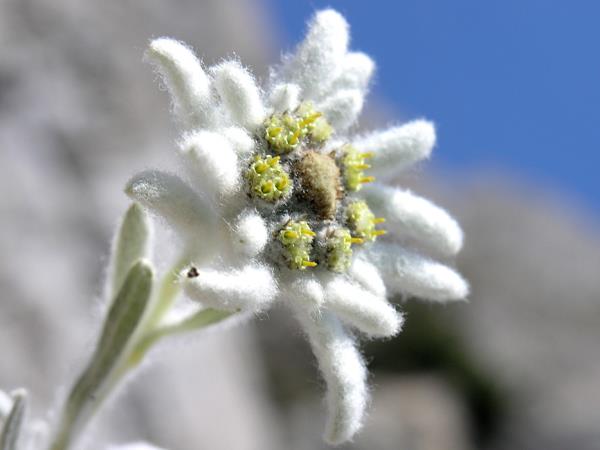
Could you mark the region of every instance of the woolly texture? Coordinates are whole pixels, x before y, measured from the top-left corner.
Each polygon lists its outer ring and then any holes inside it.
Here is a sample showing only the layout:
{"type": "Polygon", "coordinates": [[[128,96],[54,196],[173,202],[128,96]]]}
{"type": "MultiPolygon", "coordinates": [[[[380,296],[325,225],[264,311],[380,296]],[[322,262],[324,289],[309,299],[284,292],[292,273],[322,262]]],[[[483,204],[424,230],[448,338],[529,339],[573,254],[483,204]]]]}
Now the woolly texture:
{"type": "Polygon", "coordinates": [[[180,149],[190,163],[186,166],[193,177],[198,180],[204,192],[219,196],[231,194],[239,186],[239,171],[237,167],[238,158],[229,140],[221,134],[209,131],[199,131],[186,137],[180,145],[180,149]]]}
{"type": "Polygon", "coordinates": [[[320,96],[338,76],[349,43],[348,25],[345,19],[337,12],[333,10],[325,10],[317,13],[310,24],[307,36],[294,55],[289,56],[283,68],[283,78],[294,81],[301,87],[304,98],[315,98],[320,96]]]}
{"type": "Polygon", "coordinates": [[[13,402],[10,396],[4,392],[5,391],[0,390],[0,424],[1,424],[3,420],[9,413],[12,407],[13,402]]]}
{"type": "Polygon", "coordinates": [[[327,443],[337,445],[349,440],[360,427],[367,401],[366,376],[366,369],[352,337],[344,328],[336,317],[328,312],[324,312],[320,315],[310,315],[299,309],[296,315],[304,327],[323,376],[327,384],[327,401],[329,413],[324,438],[327,443]]]}
{"type": "Polygon", "coordinates": [[[377,267],[364,258],[359,256],[360,257],[355,257],[349,270],[349,275],[366,289],[370,291],[378,297],[386,297],[386,287],[377,267]]]}
{"type": "Polygon", "coordinates": [[[221,134],[228,140],[233,149],[240,157],[244,157],[250,154],[254,149],[254,141],[244,128],[236,127],[230,127],[224,128],[218,131],[221,134]]]}
{"type": "Polygon", "coordinates": [[[352,125],[362,110],[364,99],[363,95],[359,89],[345,89],[337,92],[337,95],[332,95],[322,102],[319,107],[328,118],[329,122],[337,129],[344,130],[352,125]]]}
{"type": "Polygon", "coordinates": [[[190,49],[178,41],[166,38],[162,38],[152,41],[146,53],[147,59],[156,66],[170,92],[176,117],[188,128],[195,128],[213,124],[216,118],[212,110],[214,105],[210,91],[210,82],[199,61],[190,49]]]}
{"type": "Polygon", "coordinates": [[[119,445],[112,445],[107,448],[107,450],[163,450],[163,449],[147,443],[145,442],[134,442],[136,443],[131,443],[119,445]]]}
{"type": "Polygon", "coordinates": [[[332,90],[358,90],[364,94],[368,88],[369,82],[375,69],[375,62],[367,55],[360,52],[350,52],[345,55],[343,60],[341,73],[331,86],[332,90]]]}
{"type": "Polygon", "coordinates": [[[388,302],[383,298],[378,297],[354,284],[343,279],[338,278],[326,284],[326,306],[346,322],[368,335],[380,337],[393,336],[399,332],[402,322],[402,318],[388,302]]]}
{"type": "Polygon", "coordinates": [[[300,103],[300,89],[298,85],[289,83],[283,83],[277,85],[272,88],[270,96],[270,103],[274,111],[291,111],[298,107],[300,103]]]}
{"type": "Polygon", "coordinates": [[[463,241],[463,234],[458,224],[447,212],[425,199],[414,195],[410,192],[383,186],[375,186],[364,189],[363,194],[376,215],[385,217],[388,224],[394,229],[401,230],[404,235],[440,252],[445,255],[454,255],[460,251],[463,241]]]}
{"type": "Polygon", "coordinates": [[[392,293],[403,294],[441,302],[465,299],[469,293],[468,283],[456,272],[448,267],[418,254],[404,249],[400,246],[395,244],[388,244],[384,245],[374,244],[372,248],[368,250],[369,257],[381,269],[386,285],[392,293]]]}
{"type": "Polygon", "coordinates": [[[376,156],[372,162],[372,172],[378,179],[383,180],[393,177],[413,164],[429,157],[435,144],[435,129],[432,123],[424,120],[415,120],[402,126],[380,131],[376,131],[358,139],[354,144],[358,148],[366,149],[375,152],[376,156]]]}
{"type": "Polygon", "coordinates": [[[205,306],[228,311],[259,312],[277,300],[291,308],[307,335],[327,385],[328,420],[324,439],[335,445],[350,439],[361,425],[367,401],[366,371],[350,328],[372,337],[397,335],[404,319],[386,299],[387,293],[444,301],[466,297],[469,286],[454,270],[419,253],[406,250],[400,243],[410,239],[412,246],[446,256],[454,255],[462,246],[462,234],[456,222],[440,208],[408,192],[377,186],[366,188],[376,177],[387,179],[430,155],[436,139],[433,125],[423,120],[357,137],[346,133],[360,115],[375,65],[366,54],[348,50],[348,26],[344,18],[332,9],[318,12],[309,24],[307,38],[277,67],[271,69],[269,83],[262,88],[238,61],[226,61],[205,71],[189,49],[176,41],[160,39],[151,43],[148,54],[169,87],[176,114],[185,124],[178,154],[183,159],[189,183],[176,176],[155,171],[141,172],[127,184],[126,194],[167,221],[182,238],[190,263],[178,278],[186,295],[205,306]]]}
{"type": "Polygon", "coordinates": [[[258,255],[264,248],[269,240],[268,231],[264,220],[254,209],[241,214],[237,221],[233,230],[232,242],[233,246],[237,248],[239,252],[251,257],[258,255]]]}
{"type": "Polygon", "coordinates": [[[150,170],[138,174],[130,180],[126,186],[125,191],[130,197],[162,217],[174,227],[187,236],[203,234],[208,237],[214,230],[216,218],[209,204],[177,176],[158,171],[150,170]]]}
{"type": "Polygon", "coordinates": [[[214,77],[215,88],[220,95],[233,121],[242,126],[252,129],[260,124],[266,114],[260,96],[260,91],[251,74],[238,63],[234,61],[228,61],[217,66],[211,71],[214,77]]]}
{"type": "Polygon", "coordinates": [[[229,311],[241,309],[257,312],[267,307],[274,298],[277,292],[276,283],[270,271],[264,267],[249,266],[240,270],[228,271],[227,272],[201,268],[197,269],[198,275],[191,277],[188,273],[182,274],[184,290],[189,297],[207,306],[229,311]]]}

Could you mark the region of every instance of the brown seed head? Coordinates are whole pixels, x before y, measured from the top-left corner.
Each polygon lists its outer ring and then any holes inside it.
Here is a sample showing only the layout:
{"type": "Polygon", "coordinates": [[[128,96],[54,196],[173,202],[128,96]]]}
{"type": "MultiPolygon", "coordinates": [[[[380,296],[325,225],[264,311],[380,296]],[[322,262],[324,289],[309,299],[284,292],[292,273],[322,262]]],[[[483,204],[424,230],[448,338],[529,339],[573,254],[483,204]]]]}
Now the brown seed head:
{"type": "Polygon", "coordinates": [[[296,170],[300,179],[302,195],[313,204],[316,213],[322,219],[330,219],[334,218],[336,212],[338,200],[341,198],[342,190],[340,179],[340,171],[335,162],[333,157],[309,150],[303,158],[296,163],[296,170]]]}

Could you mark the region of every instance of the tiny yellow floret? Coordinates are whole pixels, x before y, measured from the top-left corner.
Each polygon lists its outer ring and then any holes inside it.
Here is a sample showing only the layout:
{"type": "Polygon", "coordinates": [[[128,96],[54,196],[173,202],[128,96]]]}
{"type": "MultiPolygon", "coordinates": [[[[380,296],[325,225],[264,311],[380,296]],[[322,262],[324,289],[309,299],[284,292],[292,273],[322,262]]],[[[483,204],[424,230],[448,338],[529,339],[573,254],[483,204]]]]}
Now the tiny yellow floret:
{"type": "Polygon", "coordinates": [[[359,238],[353,238],[349,229],[345,228],[336,228],[329,232],[326,239],[327,263],[328,269],[334,272],[343,273],[347,271],[351,264],[353,252],[351,246],[353,244],[364,243],[363,239],[359,238]]]}
{"type": "Polygon", "coordinates": [[[328,140],[333,132],[333,129],[321,112],[314,110],[313,106],[311,102],[304,102],[297,108],[296,113],[300,118],[300,123],[304,133],[311,141],[317,144],[320,144],[328,140]]]}
{"type": "Polygon", "coordinates": [[[350,228],[355,236],[363,239],[366,241],[374,241],[379,236],[386,234],[386,230],[378,230],[374,227],[379,223],[383,222],[382,218],[376,218],[365,201],[356,201],[349,204],[346,211],[346,219],[350,228]]]}
{"type": "Polygon", "coordinates": [[[342,154],[341,161],[345,186],[348,191],[356,191],[360,190],[363,184],[373,182],[376,178],[372,176],[365,176],[364,171],[372,166],[364,162],[368,157],[372,157],[372,154],[368,153],[360,153],[357,149],[350,145],[346,145],[341,148],[342,154]]]}
{"type": "Polygon", "coordinates": [[[291,185],[289,175],[285,170],[281,164],[278,156],[274,157],[269,156],[263,157],[257,155],[252,163],[246,172],[246,178],[248,181],[250,195],[269,202],[274,202],[288,195],[291,189],[291,185]]]}
{"type": "Polygon", "coordinates": [[[290,269],[299,270],[304,270],[309,267],[314,267],[318,264],[310,259],[313,247],[313,242],[315,234],[306,221],[297,221],[291,220],[278,232],[278,240],[283,245],[284,255],[290,269]]]}

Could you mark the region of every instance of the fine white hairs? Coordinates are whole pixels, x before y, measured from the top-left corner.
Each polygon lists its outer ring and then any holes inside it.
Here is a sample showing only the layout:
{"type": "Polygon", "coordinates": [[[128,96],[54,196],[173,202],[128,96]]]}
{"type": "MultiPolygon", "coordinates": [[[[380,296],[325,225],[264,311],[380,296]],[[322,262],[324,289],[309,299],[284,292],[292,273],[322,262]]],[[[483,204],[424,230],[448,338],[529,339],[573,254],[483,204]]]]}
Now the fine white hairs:
{"type": "Polygon", "coordinates": [[[424,119],[354,137],[347,133],[361,112],[376,64],[365,54],[349,50],[349,28],[345,19],[334,10],[318,11],[309,24],[305,40],[274,69],[264,87],[235,59],[205,70],[186,45],[164,38],[151,42],[148,56],[170,91],[175,115],[183,126],[180,157],[184,157],[188,181],[155,170],[134,176],[125,190],[130,197],[164,219],[189,242],[196,236],[209,237],[219,262],[206,259],[196,265],[193,254],[179,277],[186,295],[204,306],[227,311],[262,311],[278,300],[289,306],[304,329],[326,381],[329,416],[324,439],[332,445],[348,441],[361,426],[367,401],[366,370],[351,330],[370,337],[392,337],[402,329],[403,317],[386,299],[387,295],[442,301],[465,299],[469,291],[467,282],[453,269],[416,249],[447,258],[456,254],[463,244],[462,230],[450,215],[432,203],[409,192],[379,184],[368,186],[376,177],[382,183],[430,155],[436,142],[434,125],[424,119]],[[385,220],[391,234],[376,227],[385,220]],[[345,201],[335,201],[340,192],[345,201]]]}
{"type": "MultiPolygon", "coordinates": [[[[437,302],[465,300],[470,288],[449,261],[463,248],[463,234],[457,222],[443,209],[411,192],[387,185],[401,172],[430,157],[436,142],[435,125],[422,119],[356,136],[351,133],[363,108],[376,65],[367,54],[350,50],[349,24],[338,12],[328,9],[314,14],[303,42],[269,71],[269,79],[262,85],[237,58],[206,68],[188,45],[166,37],[151,41],[146,56],[169,91],[173,113],[181,132],[173,153],[179,163],[175,172],[148,169],[131,177],[124,191],[133,202],[120,223],[113,244],[107,282],[105,319],[89,362],[72,386],[54,423],[26,421],[27,392],[18,389],[9,395],[0,390],[0,449],[14,450],[21,440],[30,449],[68,450],[73,447],[96,411],[134,369],[138,368],[154,344],[166,337],[201,329],[234,317],[243,318],[266,312],[274,303],[281,303],[293,314],[311,346],[326,386],[327,419],[323,439],[333,446],[351,440],[363,424],[369,400],[368,373],[357,343],[362,338],[390,338],[400,333],[405,318],[392,301],[415,298],[437,302]],[[153,242],[151,213],[173,231],[157,234],[167,242],[153,242]],[[174,249],[177,256],[171,267],[163,270],[164,248],[174,249]],[[180,293],[192,300],[181,304],[180,293]]],[[[149,444],[140,442],[108,447],[108,450],[162,450],[149,444]]]]}

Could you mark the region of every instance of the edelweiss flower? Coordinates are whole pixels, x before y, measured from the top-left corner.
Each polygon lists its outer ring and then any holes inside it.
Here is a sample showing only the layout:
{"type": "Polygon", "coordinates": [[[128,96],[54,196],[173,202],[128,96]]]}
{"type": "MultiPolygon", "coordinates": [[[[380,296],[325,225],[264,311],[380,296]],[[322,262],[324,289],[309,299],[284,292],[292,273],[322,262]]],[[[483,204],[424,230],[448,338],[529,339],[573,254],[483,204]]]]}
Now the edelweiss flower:
{"type": "Polygon", "coordinates": [[[262,90],[246,69],[236,61],[227,61],[205,70],[188,47],[166,37],[152,41],[147,56],[156,66],[170,92],[175,114],[185,129],[178,150],[185,163],[187,180],[160,171],[145,171],[129,181],[126,191],[131,197],[164,218],[183,239],[191,264],[182,277],[185,294],[203,305],[223,310],[262,311],[278,300],[292,308],[309,339],[326,382],[329,415],[325,438],[332,445],[349,440],[360,427],[367,401],[366,368],[348,326],[373,338],[397,335],[404,319],[386,299],[388,293],[440,301],[463,299],[468,293],[468,285],[454,270],[406,247],[417,242],[425,250],[444,257],[456,254],[462,245],[462,231],[446,212],[412,193],[374,183],[382,182],[431,153],[435,140],[433,124],[422,120],[356,137],[347,133],[361,111],[374,65],[366,54],[348,51],[348,27],[343,17],[331,9],[316,13],[304,42],[272,71],[269,84],[262,90]]]}

